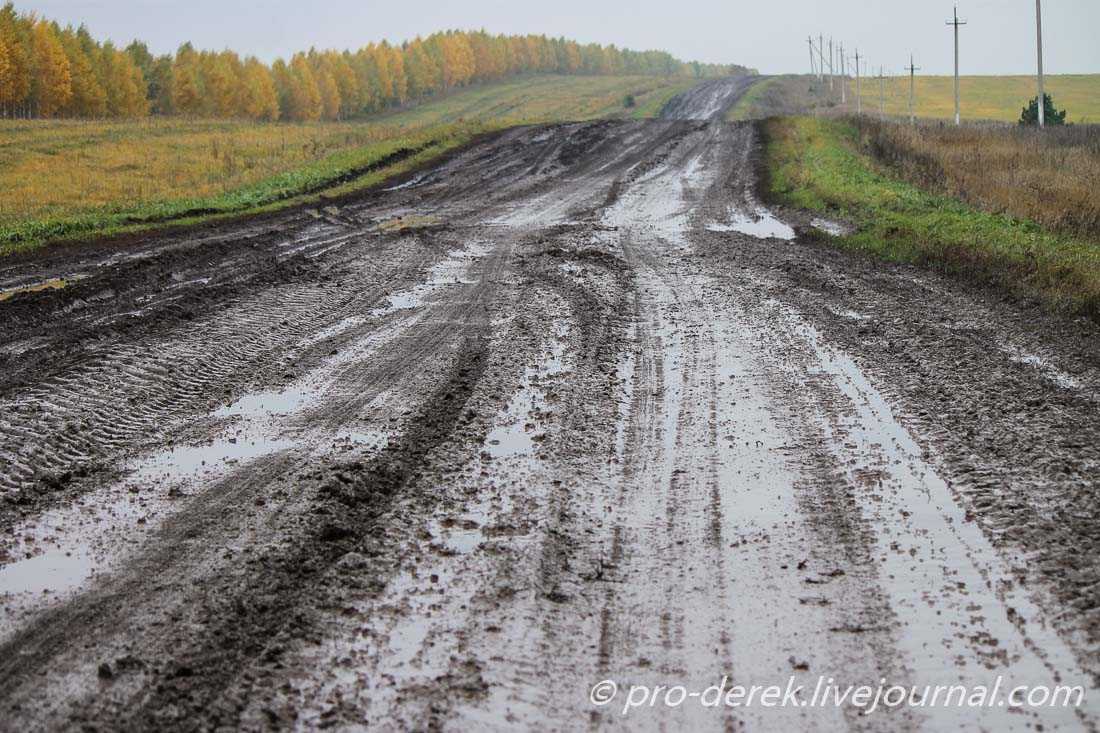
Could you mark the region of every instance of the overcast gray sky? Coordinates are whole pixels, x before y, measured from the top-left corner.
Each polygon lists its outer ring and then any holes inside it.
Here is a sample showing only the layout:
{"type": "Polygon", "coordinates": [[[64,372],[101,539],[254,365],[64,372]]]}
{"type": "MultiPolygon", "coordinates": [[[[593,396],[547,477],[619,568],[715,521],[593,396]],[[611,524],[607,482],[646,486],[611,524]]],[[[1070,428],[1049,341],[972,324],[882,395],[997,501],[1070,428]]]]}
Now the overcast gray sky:
{"type": "MultiPolygon", "coordinates": [[[[484,28],[497,33],[542,33],[641,49],[662,48],[686,59],[743,63],[769,73],[806,71],[808,64],[807,34],[830,33],[851,48],[857,45],[874,66],[904,67],[911,49],[925,73],[951,73],[952,37],[944,22],[951,14],[951,0],[609,0],[312,0],[39,0],[32,2],[16,0],[16,7],[67,23],[87,23],[95,35],[124,43],[140,36],[157,52],[168,52],[187,39],[203,48],[230,48],[268,60],[313,46],[324,48],[356,48],[372,40],[398,41],[445,28],[484,28]]],[[[963,29],[962,64],[964,74],[1029,73],[1034,69],[1034,0],[959,0],[960,14],[971,22],[963,29]]],[[[1047,71],[1051,73],[1100,72],[1100,0],[1044,0],[1047,71]]]]}

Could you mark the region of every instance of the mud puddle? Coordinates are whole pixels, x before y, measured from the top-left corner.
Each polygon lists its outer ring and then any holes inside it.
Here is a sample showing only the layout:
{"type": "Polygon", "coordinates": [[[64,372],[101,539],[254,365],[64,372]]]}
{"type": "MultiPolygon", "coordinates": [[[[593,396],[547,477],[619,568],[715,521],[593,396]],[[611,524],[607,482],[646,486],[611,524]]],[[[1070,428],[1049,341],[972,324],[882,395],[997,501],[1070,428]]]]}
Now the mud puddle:
{"type": "Polygon", "coordinates": [[[727,221],[711,223],[706,226],[709,231],[722,233],[735,232],[745,234],[760,239],[777,239],[789,241],[795,239],[796,233],[792,227],[779,219],[764,206],[756,204],[748,211],[737,208],[730,208],[727,221]]]}
{"type": "Polygon", "coordinates": [[[428,173],[420,174],[403,183],[382,189],[387,192],[398,191],[413,188],[419,186],[428,178],[428,173]]]}
{"type": "MultiPolygon", "coordinates": [[[[656,235],[662,238],[666,246],[672,246],[678,249],[687,249],[689,245],[686,234],[689,228],[690,207],[685,198],[688,191],[703,190],[713,178],[713,172],[707,172],[702,166],[701,157],[697,155],[687,162],[683,168],[667,165],[659,166],[638,180],[614,206],[603,212],[603,223],[614,229],[630,230],[641,235],[656,235]]],[[[614,241],[618,237],[604,236],[605,240],[614,241]]]]}
{"type": "Polygon", "coordinates": [[[0,289],[0,303],[21,294],[40,292],[51,290],[59,290],[64,288],[71,284],[87,277],[85,273],[58,278],[52,278],[24,285],[16,286],[4,289],[0,289]]]}
{"type": "Polygon", "coordinates": [[[852,228],[844,224],[820,217],[815,217],[810,222],[811,226],[831,236],[837,237],[846,236],[852,232],[852,228]]]}
{"type": "MultiPolygon", "coordinates": [[[[542,441],[546,439],[547,421],[553,411],[547,393],[547,383],[568,371],[566,356],[570,327],[568,321],[558,320],[551,325],[553,337],[543,344],[543,360],[537,365],[527,367],[516,392],[505,409],[496,418],[494,427],[487,436],[480,453],[494,460],[534,458],[542,441]]],[[[506,506],[491,506],[476,502],[456,521],[448,521],[449,527],[436,526],[445,543],[460,552],[467,552],[485,540],[484,529],[491,515],[509,512],[506,506]]]]}
{"type": "Polygon", "coordinates": [[[416,309],[423,305],[434,295],[444,288],[459,285],[469,285],[475,282],[467,276],[471,263],[488,255],[492,248],[488,244],[481,242],[473,242],[468,245],[466,249],[450,251],[446,258],[433,266],[429,271],[425,281],[410,289],[393,293],[387,296],[388,304],[370,312],[369,317],[374,318],[384,317],[402,311],[416,309]]]}
{"type": "Polygon", "coordinates": [[[1076,378],[1058,368],[1047,359],[1018,346],[1011,344],[1004,344],[1000,348],[1013,362],[1032,367],[1050,382],[1064,389],[1073,390],[1080,390],[1082,386],[1076,378]]]}

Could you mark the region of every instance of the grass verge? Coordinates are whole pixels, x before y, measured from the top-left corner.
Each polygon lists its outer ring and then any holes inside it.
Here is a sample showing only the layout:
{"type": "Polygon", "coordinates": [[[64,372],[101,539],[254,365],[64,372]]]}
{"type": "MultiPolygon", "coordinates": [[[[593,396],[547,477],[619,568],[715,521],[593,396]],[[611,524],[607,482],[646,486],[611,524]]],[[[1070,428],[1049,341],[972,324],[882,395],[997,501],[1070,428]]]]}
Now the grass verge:
{"type": "Polygon", "coordinates": [[[770,119],[762,123],[767,169],[765,195],[787,205],[846,218],[858,226],[852,235],[832,238],[839,245],[893,261],[916,263],[983,283],[996,285],[1021,295],[1039,297],[1054,309],[1087,316],[1100,322],[1100,247],[1097,243],[1047,230],[1033,221],[977,210],[951,197],[929,192],[896,178],[859,148],[859,132],[851,121],[799,117],[770,119]]]}

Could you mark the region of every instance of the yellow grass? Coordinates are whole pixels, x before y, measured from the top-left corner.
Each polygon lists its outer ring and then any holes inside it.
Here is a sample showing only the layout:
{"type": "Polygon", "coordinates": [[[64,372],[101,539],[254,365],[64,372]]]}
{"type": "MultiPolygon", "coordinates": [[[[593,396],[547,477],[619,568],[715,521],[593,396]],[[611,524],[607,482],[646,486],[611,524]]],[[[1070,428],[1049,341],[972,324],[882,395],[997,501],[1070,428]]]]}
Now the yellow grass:
{"type": "Polygon", "coordinates": [[[256,125],[248,123],[151,119],[131,122],[32,121],[0,123],[0,224],[52,216],[183,196],[210,196],[248,184],[342,149],[367,145],[391,134],[385,126],[338,124],[288,125],[256,125]]]}
{"type": "MultiPolygon", "coordinates": [[[[763,77],[732,109],[729,116],[730,120],[761,119],[778,115],[856,113],[856,83],[850,79],[846,108],[842,103],[839,84],[832,90],[807,74],[763,77]]],[[[1024,106],[1037,95],[1036,80],[1031,76],[967,76],[960,79],[962,115],[967,120],[1017,122],[1024,106]]],[[[1067,123],[1100,123],[1100,74],[1087,75],[1057,75],[1047,77],[1046,89],[1053,97],[1058,108],[1067,110],[1067,123]]],[[[917,76],[915,85],[916,114],[925,119],[954,119],[953,77],[917,76]]],[[[889,76],[884,81],[886,115],[904,118],[908,113],[909,76],[889,76]]],[[[863,110],[868,115],[878,115],[880,105],[879,84],[877,76],[862,80],[863,110]]]]}
{"type": "MultiPolygon", "coordinates": [[[[965,119],[1016,122],[1028,101],[1037,96],[1037,82],[1034,76],[965,76],[960,78],[961,111],[965,119]]],[[[1056,75],[1046,77],[1046,91],[1053,96],[1056,106],[1067,111],[1067,122],[1086,123],[1100,123],[1100,74],[1087,75],[1056,75]]],[[[919,117],[950,119],[954,117],[953,76],[917,76],[915,85],[916,112],[919,117]]],[[[888,115],[901,116],[908,114],[909,79],[906,75],[886,78],[886,111],[888,115]]],[[[879,88],[877,78],[865,79],[862,87],[864,111],[877,113],[879,109],[879,88]]],[[[851,108],[854,112],[855,81],[849,83],[851,108]]]]}

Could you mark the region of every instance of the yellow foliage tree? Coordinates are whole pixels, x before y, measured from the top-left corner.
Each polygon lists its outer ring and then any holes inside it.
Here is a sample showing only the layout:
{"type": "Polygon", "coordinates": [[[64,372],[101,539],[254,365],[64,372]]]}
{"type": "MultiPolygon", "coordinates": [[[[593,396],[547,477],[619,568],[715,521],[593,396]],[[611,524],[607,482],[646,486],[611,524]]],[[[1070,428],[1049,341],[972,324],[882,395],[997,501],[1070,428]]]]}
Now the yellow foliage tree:
{"type": "Polygon", "coordinates": [[[202,80],[203,96],[203,111],[213,117],[227,118],[237,116],[242,107],[239,96],[241,86],[238,71],[240,67],[239,58],[231,50],[220,53],[205,53],[200,55],[199,68],[202,80]]]}
{"type": "Polygon", "coordinates": [[[0,113],[14,113],[24,106],[30,93],[32,72],[29,51],[29,37],[31,24],[28,19],[16,15],[13,5],[9,2],[0,8],[0,42],[5,48],[7,65],[6,82],[0,85],[0,113]]]}
{"type": "Polygon", "coordinates": [[[290,74],[290,86],[288,118],[297,121],[315,121],[321,118],[323,109],[321,93],[312,70],[305,55],[299,54],[293,58],[289,68],[290,74]]]}
{"type": "Polygon", "coordinates": [[[446,89],[466,84],[473,78],[475,62],[473,53],[468,42],[462,34],[452,33],[439,37],[438,42],[441,59],[440,70],[442,86],[446,89]]]}
{"type": "Polygon", "coordinates": [[[72,96],[63,111],[67,115],[76,117],[95,118],[105,116],[107,111],[107,93],[97,74],[94,62],[85,51],[75,33],[68,29],[62,33],[62,42],[70,67],[72,96]]]}
{"type": "Polygon", "coordinates": [[[340,118],[341,100],[338,86],[332,73],[326,69],[322,68],[314,75],[318,82],[318,88],[321,96],[322,108],[322,116],[328,120],[336,120],[340,118]]]}
{"type": "Polygon", "coordinates": [[[395,104],[400,105],[405,103],[408,98],[408,79],[404,56],[401,50],[384,42],[380,46],[381,51],[388,57],[388,61],[392,86],[390,100],[395,104]]]}
{"type": "Polygon", "coordinates": [[[170,96],[172,107],[177,113],[185,115],[196,115],[202,113],[203,105],[204,91],[202,87],[198,55],[189,43],[183,45],[177,53],[173,64],[170,88],[170,96]]]}
{"type": "Polygon", "coordinates": [[[128,53],[106,43],[101,52],[102,77],[105,81],[107,100],[106,106],[107,114],[114,117],[129,118],[147,116],[149,109],[149,102],[147,98],[147,87],[143,76],[128,53]]]}
{"type": "Polygon", "coordinates": [[[242,113],[248,118],[254,120],[278,120],[280,113],[278,96],[272,74],[263,64],[254,57],[250,57],[245,61],[242,76],[242,113]]]}
{"type": "Polygon", "coordinates": [[[3,37],[0,37],[0,109],[9,103],[5,93],[12,86],[13,70],[13,66],[10,59],[10,53],[3,37]]]}
{"type": "Polygon", "coordinates": [[[34,25],[33,36],[33,61],[32,96],[37,114],[43,117],[52,117],[65,107],[72,95],[70,65],[62,45],[53,27],[45,21],[40,21],[34,25]]]}
{"type": "Polygon", "coordinates": [[[330,53],[328,57],[329,61],[329,70],[337,86],[341,100],[339,114],[341,118],[350,117],[356,113],[360,106],[359,98],[360,92],[358,79],[350,62],[351,55],[347,53],[343,54],[330,53]]]}
{"type": "Polygon", "coordinates": [[[428,52],[423,41],[418,38],[406,45],[404,56],[404,65],[409,97],[422,98],[431,94],[440,88],[439,78],[441,73],[436,62],[428,52]]]}

